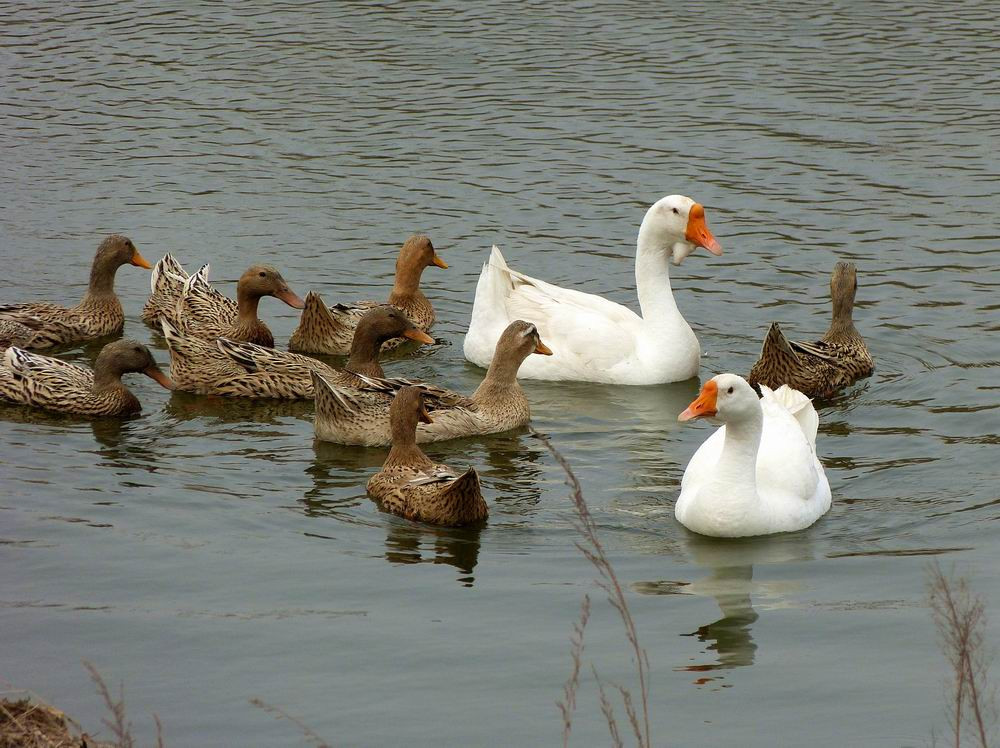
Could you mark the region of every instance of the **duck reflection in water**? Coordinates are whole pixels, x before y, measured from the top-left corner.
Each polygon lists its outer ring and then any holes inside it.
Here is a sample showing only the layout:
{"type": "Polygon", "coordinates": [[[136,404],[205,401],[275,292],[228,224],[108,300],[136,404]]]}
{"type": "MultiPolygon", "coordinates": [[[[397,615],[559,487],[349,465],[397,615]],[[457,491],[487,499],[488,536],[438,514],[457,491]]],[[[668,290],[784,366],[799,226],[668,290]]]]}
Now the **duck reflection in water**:
{"type": "Polygon", "coordinates": [[[451,565],[461,573],[456,580],[465,587],[473,587],[475,579],[473,573],[477,563],[480,549],[480,537],[483,527],[445,528],[406,521],[386,514],[386,524],[385,559],[394,564],[416,564],[423,563],[451,565]]]}

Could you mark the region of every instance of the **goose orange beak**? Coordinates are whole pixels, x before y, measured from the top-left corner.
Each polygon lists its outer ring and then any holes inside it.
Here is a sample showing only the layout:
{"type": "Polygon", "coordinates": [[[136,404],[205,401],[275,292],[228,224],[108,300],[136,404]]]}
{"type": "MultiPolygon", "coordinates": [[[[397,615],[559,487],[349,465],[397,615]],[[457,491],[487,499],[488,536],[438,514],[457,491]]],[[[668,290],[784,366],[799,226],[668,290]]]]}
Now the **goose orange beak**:
{"type": "Polygon", "coordinates": [[[690,209],[685,235],[687,241],[706,249],[716,256],[722,256],[722,248],[706,225],[704,207],[696,202],[690,209]]]}
{"type": "Polygon", "coordinates": [[[537,354],[546,355],[553,355],[553,351],[549,348],[539,339],[533,352],[537,354]]]}
{"type": "Polygon", "coordinates": [[[717,401],[718,387],[715,381],[709,380],[702,388],[699,397],[693,402],[678,417],[678,421],[683,422],[702,417],[710,417],[716,415],[717,411],[717,401]]]}
{"type": "Polygon", "coordinates": [[[136,250],[134,249],[132,257],[130,261],[130,264],[146,269],[152,269],[152,265],[136,250]]]}
{"type": "Polygon", "coordinates": [[[434,339],[424,332],[416,328],[412,328],[403,332],[403,337],[426,344],[434,344],[434,339]]]}
{"type": "Polygon", "coordinates": [[[443,260],[435,253],[432,259],[432,264],[440,268],[445,269],[449,267],[447,263],[443,260]]]}
{"type": "Polygon", "coordinates": [[[150,366],[142,372],[154,380],[167,390],[173,390],[174,386],[173,382],[158,368],[154,366],[150,366]]]}
{"type": "Polygon", "coordinates": [[[306,303],[298,296],[288,288],[286,288],[274,293],[274,296],[288,305],[297,309],[303,309],[306,303]]]}

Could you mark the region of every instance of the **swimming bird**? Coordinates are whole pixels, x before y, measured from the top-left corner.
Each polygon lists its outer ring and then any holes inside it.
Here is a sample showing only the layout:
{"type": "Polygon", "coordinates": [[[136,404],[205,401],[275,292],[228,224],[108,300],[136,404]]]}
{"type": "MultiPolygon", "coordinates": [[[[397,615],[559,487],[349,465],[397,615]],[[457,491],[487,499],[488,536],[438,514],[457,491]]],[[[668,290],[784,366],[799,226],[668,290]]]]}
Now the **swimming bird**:
{"type": "Polygon", "coordinates": [[[222,338],[212,341],[184,334],[163,317],[161,323],[171,357],[171,374],[177,389],[193,393],[235,397],[293,399],[310,399],[314,397],[312,371],[318,372],[329,381],[345,387],[360,386],[365,382],[361,377],[384,377],[384,372],[378,360],[381,343],[401,334],[423,343],[433,343],[433,339],[415,327],[402,313],[392,307],[384,306],[369,311],[358,325],[350,357],[345,369],[338,369],[311,357],[222,338]]]}
{"type": "Polygon", "coordinates": [[[669,278],[670,259],[677,266],[698,246],[720,256],[723,250],[707,227],[704,208],[689,197],[673,195],[660,199],[647,210],[637,236],[636,285],[642,317],[626,307],[599,296],[553,285],[510,269],[499,249],[494,246],[479,278],[470,324],[464,342],[464,357],[480,366],[489,366],[499,334],[515,318],[531,320],[555,353],[550,357],[527,360],[518,375],[526,379],[571,380],[637,385],[682,381],[698,374],[701,352],[697,338],[681,314],[674,299],[669,278]]]}
{"type": "Polygon", "coordinates": [[[518,369],[530,354],[552,355],[551,350],[541,341],[536,326],[518,319],[510,324],[500,337],[489,369],[481,384],[470,397],[441,388],[404,379],[368,378],[359,386],[340,387],[326,380],[321,373],[313,372],[316,403],[315,430],[317,439],[347,444],[386,445],[392,443],[390,410],[395,395],[405,386],[416,385],[423,391],[434,420],[417,425],[416,441],[422,443],[507,431],[525,425],[530,420],[530,408],[527,397],[517,381],[518,369]]]}
{"type": "MultiPolygon", "coordinates": [[[[299,325],[290,338],[289,349],[297,352],[341,355],[349,352],[355,328],[363,315],[370,309],[384,302],[363,301],[326,307],[319,295],[311,293],[307,297],[299,325]]],[[[436,318],[430,301],[419,287],[423,270],[431,265],[445,269],[449,266],[438,256],[430,239],[423,235],[415,235],[408,238],[401,248],[397,259],[394,285],[386,303],[399,309],[422,331],[428,331],[436,318]]],[[[406,338],[395,338],[383,344],[383,351],[391,350],[406,342],[406,338]]]]}
{"type": "Polygon", "coordinates": [[[863,338],[853,323],[853,308],[857,287],[856,269],[853,263],[839,262],[835,265],[830,284],[833,313],[830,327],[820,340],[809,343],[789,341],[785,338],[777,322],[772,323],[764,341],[759,359],[752,368],[747,379],[753,387],[764,385],[773,388],[786,384],[812,398],[828,398],[860,379],[870,376],[874,370],[874,363],[863,338]]]}
{"type": "Polygon", "coordinates": [[[104,239],[99,246],[92,263],[88,290],[79,304],[69,308],[49,302],[34,302],[0,305],[0,317],[33,330],[33,336],[21,342],[26,347],[36,350],[85,341],[119,333],[124,327],[124,312],[114,289],[115,276],[119,267],[129,264],[148,269],[150,265],[142,256],[128,237],[118,234],[113,234],[104,239]]]}
{"type": "Polygon", "coordinates": [[[402,387],[393,400],[390,411],[392,438],[392,447],[381,471],[373,476],[367,483],[368,494],[386,511],[416,521],[445,526],[458,526],[484,521],[488,515],[488,507],[481,493],[479,476],[471,466],[463,474],[443,464],[437,464],[430,460],[417,445],[415,436],[418,420],[428,424],[434,423],[423,404],[423,392],[417,387],[402,387]]]}
{"type": "Polygon", "coordinates": [[[678,417],[681,422],[705,417],[723,424],[699,447],[686,468],[675,508],[675,516],[682,525],[699,534],[720,537],[742,537],[800,530],[815,523],[831,507],[831,493],[828,481],[815,449],[818,416],[807,396],[785,385],[775,390],[762,386],[763,397],[759,399],[750,385],[737,374],[719,374],[705,383],[698,398],[678,417]]]}
{"type": "Polygon", "coordinates": [[[59,412],[93,416],[117,416],[134,414],[141,410],[140,402],[121,380],[122,374],[136,372],[144,373],[167,389],[172,389],[172,383],[162,372],[147,347],[134,340],[122,339],[105,345],[96,359],[93,370],[15,347],[8,348],[0,361],[0,399],[59,412]]]}

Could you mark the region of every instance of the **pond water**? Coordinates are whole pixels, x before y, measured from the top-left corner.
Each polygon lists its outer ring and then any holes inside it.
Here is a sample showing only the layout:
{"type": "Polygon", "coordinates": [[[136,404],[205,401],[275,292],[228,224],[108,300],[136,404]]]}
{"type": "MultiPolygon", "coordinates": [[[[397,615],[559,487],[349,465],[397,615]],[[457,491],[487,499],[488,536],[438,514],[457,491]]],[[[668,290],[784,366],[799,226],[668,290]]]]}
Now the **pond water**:
{"type": "MultiPolygon", "coordinates": [[[[1000,605],[997,475],[1000,253],[996,2],[833,3],[820,10],[801,3],[522,3],[493,8],[461,3],[269,3],[203,6],[125,1],[70,8],[2,2],[0,136],[4,155],[0,219],[0,301],[79,298],[100,236],[122,230],[151,261],[170,251],[192,270],[210,260],[218,287],[232,295],[236,277],[255,260],[277,264],[298,294],[317,289],[329,302],[386,295],[398,246],[411,232],[428,232],[450,269],[426,271],[423,286],[438,310],[437,344],[386,369],[471,392],[483,372],[462,359],[461,344],[481,263],[496,242],[517,270],[634,305],[634,237],[646,206],[666,194],[685,193],[702,203],[725,256],[698,251],[672,273],[677,303],[703,342],[702,376],[749,369],[771,320],[804,339],[823,333],[829,318],[828,275],[838,258],[857,263],[860,287],[855,318],[877,361],[876,375],[820,408],[819,450],[835,496],[832,511],[807,532],[727,543],[694,537],[671,514],[684,466],[710,429],[675,422],[700,382],[637,388],[527,381],[534,422],[573,463],[627,596],[651,664],[651,721],[656,746],[922,746],[945,727],[944,672],[923,588],[929,559],[955,562],[993,606],[1000,605]]],[[[123,684],[137,735],[148,743],[156,711],[169,745],[295,746],[304,740],[294,726],[250,705],[253,697],[285,709],[335,745],[553,745],[561,739],[557,700],[570,669],[569,636],[585,592],[595,597],[585,654],[607,680],[635,683],[622,626],[592,583],[594,571],[577,550],[565,477],[539,441],[522,432],[432,446],[430,456],[480,470],[492,516],[481,531],[434,530],[377,512],[363,488],[385,452],[313,443],[310,404],[236,403],[169,393],[141,376],[129,383],[145,405],[140,419],[91,423],[0,407],[0,678],[39,693],[96,731],[102,711],[80,659],[123,684]]],[[[149,274],[126,266],[117,277],[130,335],[149,342],[164,363],[163,343],[138,321],[149,274]]],[[[606,742],[594,679],[585,668],[573,736],[579,746],[606,742]]],[[[296,322],[294,310],[267,298],[260,311],[283,346],[296,322]]],[[[92,362],[98,347],[68,350],[70,360],[92,362]]]]}

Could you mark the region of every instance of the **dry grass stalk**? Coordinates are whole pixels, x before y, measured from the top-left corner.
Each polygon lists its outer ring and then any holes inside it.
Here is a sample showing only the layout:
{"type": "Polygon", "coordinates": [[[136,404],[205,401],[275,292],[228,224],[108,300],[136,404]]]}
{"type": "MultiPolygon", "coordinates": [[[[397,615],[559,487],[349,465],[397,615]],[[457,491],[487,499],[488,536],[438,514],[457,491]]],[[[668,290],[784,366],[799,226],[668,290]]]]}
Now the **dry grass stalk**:
{"type": "MultiPolygon", "coordinates": [[[[582,488],[569,463],[553,445],[548,437],[532,429],[531,433],[543,443],[565,472],[576,514],[573,525],[582,539],[574,544],[600,574],[595,583],[607,594],[608,601],[621,617],[637,669],[642,716],[641,723],[630,692],[623,687],[619,686],[626,712],[639,746],[648,748],[651,744],[649,723],[648,660],[645,650],[640,646],[634,621],[621,585],[598,537],[597,528],[583,495],[582,488]]],[[[607,698],[603,688],[598,680],[601,693],[601,706],[614,738],[620,741],[611,703],[607,698]]],[[[564,719],[564,743],[568,740],[569,728],[566,723],[567,713],[560,703],[564,719]]],[[[578,625],[574,629],[574,636],[579,632],[580,642],[579,651],[582,651],[583,627],[578,625]]],[[[572,650],[577,653],[575,641],[572,650]]]]}
{"type": "Polygon", "coordinates": [[[573,662],[573,669],[563,688],[564,692],[564,699],[558,703],[563,719],[563,742],[564,748],[568,747],[572,726],[572,717],[576,707],[576,695],[579,683],[579,678],[582,662],[582,655],[584,647],[584,633],[590,614],[590,596],[585,593],[581,606],[580,619],[575,623],[571,637],[571,655],[573,662]]]}
{"type": "Polygon", "coordinates": [[[300,729],[303,735],[318,748],[330,748],[332,747],[310,728],[299,720],[280,708],[276,706],[269,704],[257,698],[251,698],[250,703],[254,706],[267,712],[273,714],[290,722],[300,729]]]}
{"type": "Polygon", "coordinates": [[[928,594],[934,620],[944,653],[952,669],[952,676],[949,682],[949,723],[955,748],[961,748],[963,735],[969,736],[979,748],[988,748],[997,717],[996,692],[988,683],[988,671],[992,661],[992,655],[985,643],[986,618],[984,600],[971,590],[965,577],[954,577],[953,570],[946,576],[937,562],[929,566],[928,594]]]}
{"type": "Polygon", "coordinates": [[[88,671],[94,684],[104,701],[106,707],[111,713],[112,719],[102,718],[102,723],[110,729],[114,737],[114,744],[116,748],[134,748],[134,738],[131,733],[132,724],[127,721],[124,700],[124,686],[120,684],[119,698],[116,702],[112,697],[109,688],[93,664],[87,661],[83,661],[83,665],[88,671]]]}

